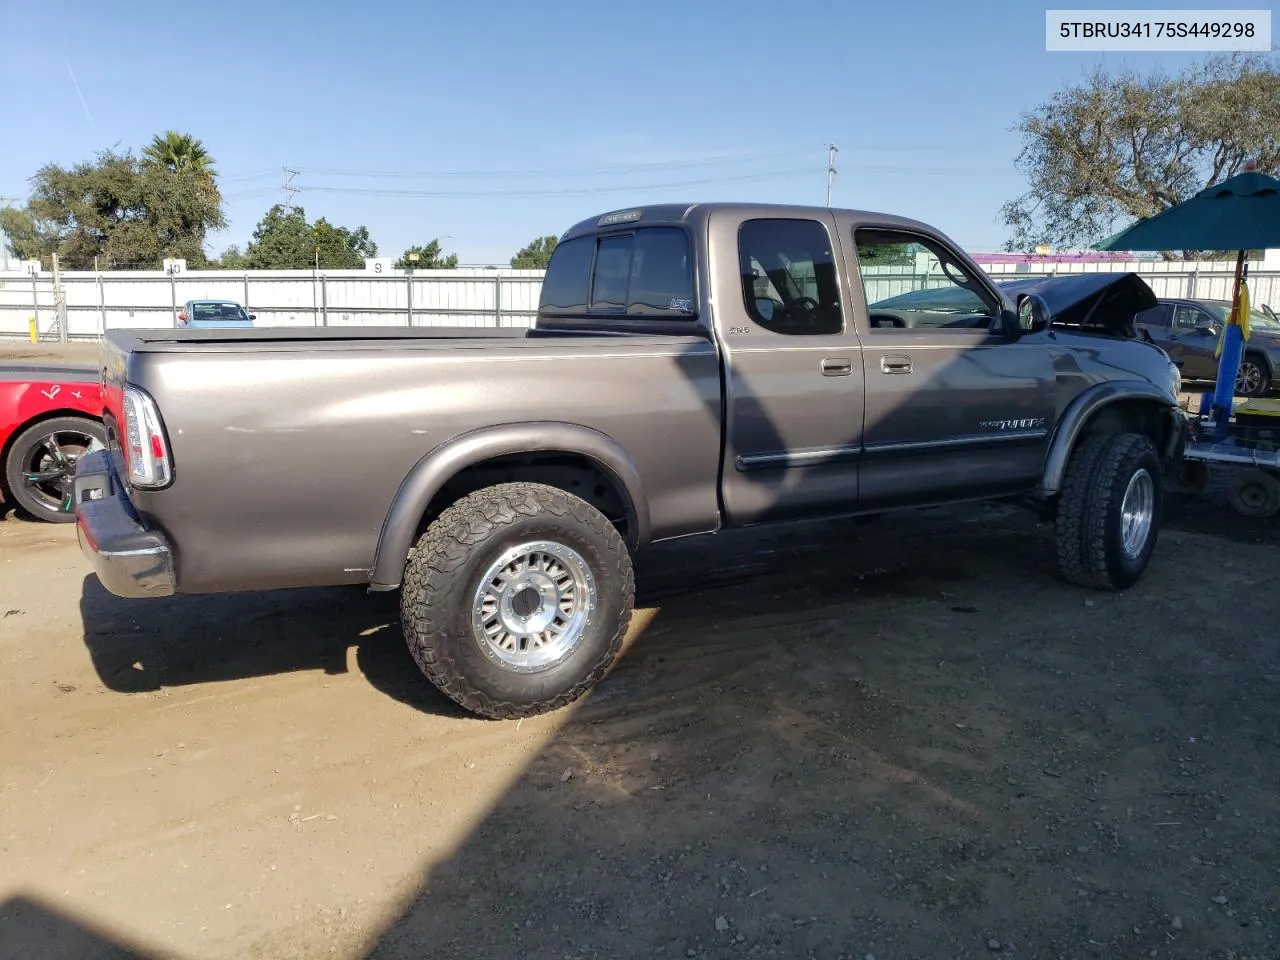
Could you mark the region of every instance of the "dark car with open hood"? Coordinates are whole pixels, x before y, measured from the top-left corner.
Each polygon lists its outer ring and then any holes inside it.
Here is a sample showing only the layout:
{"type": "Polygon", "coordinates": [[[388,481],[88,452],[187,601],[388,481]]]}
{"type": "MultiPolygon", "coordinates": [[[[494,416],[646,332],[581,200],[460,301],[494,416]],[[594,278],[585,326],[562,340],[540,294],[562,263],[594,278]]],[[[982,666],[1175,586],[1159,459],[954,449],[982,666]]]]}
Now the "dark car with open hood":
{"type": "Polygon", "coordinates": [[[1072,583],[1103,589],[1126,589],[1140,581],[1158,540],[1163,473],[1181,451],[1180,374],[1165,352],[1133,333],[1132,316],[1157,302],[1147,285],[1130,273],[1041,280],[1013,292],[996,284],[950,239],[925,223],[896,216],[822,207],[697,202],[637,207],[583,220],[562,234],[545,275],[536,323],[530,329],[359,328],[111,331],[100,357],[108,450],[80,459],[74,490],[80,542],[105,587],[124,597],[351,584],[400,593],[402,631],[421,671],[447,695],[482,716],[515,719],[576,700],[608,671],[631,619],[634,555],[651,544],[752,525],[841,517],[981,499],[1018,499],[1055,518],[1059,568],[1072,583]]]}

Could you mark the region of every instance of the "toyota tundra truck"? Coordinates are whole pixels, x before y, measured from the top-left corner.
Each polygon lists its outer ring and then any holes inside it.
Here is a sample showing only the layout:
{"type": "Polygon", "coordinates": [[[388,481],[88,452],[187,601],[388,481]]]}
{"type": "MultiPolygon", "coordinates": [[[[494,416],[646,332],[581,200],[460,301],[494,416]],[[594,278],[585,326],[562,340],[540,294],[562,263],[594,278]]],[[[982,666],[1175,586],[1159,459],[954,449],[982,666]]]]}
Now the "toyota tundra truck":
{"type": "Polygon", "coordinates": [[[562,235],[545,274],[536,321],[527,329],[363,328],[109,331],[100,353],[107,448],[79,460],[73,488],[79,543],[105,588],[123,598],[353,584],[398,593],[403,631],[415,661],[430,682],[471,712],[490,719],[527,716],[569,705],[602,679],[618,653],[634,607],[633,557],[649,545],[737,528],[990,499],[1017,499],[1055,519],[1057,561],[1064,579],[1083,587],[1121,591],[1140,581],[1158,540],[1163,474],[1181,453],[1180,373],[1164,352],[1134,333],[1133,316],[1158,301],[1135,274],[1091,274],[998,285],[943,233],[911,218],[823,207],[697,203],[641,206],[583,220],[562,235]]]}

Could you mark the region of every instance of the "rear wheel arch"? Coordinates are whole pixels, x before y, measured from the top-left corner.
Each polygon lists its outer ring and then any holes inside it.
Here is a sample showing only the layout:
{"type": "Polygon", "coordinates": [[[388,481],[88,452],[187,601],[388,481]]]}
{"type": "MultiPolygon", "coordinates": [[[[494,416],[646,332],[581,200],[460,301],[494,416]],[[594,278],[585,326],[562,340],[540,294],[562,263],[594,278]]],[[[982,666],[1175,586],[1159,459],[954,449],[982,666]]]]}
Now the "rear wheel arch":
{"type": "Polygon", "coordinates": [[[0,448],[0,464],[6,460],[18,437],[33,426],[46,421],[64,418],[76,418],[95,421],[105,430],[104,418],[99,415],[94,415],[73,407],[43,410],[38,414],[14,426],[5,442],[0,448]]]}
{"type": "Polygon", "coordinates": [[[631,551],[648,541],[650,527],[648,508],[638,472],[627,453],[615,440],[589,427],[561,422],[533,422],[483,428],[452,439],[423,455],[403,480],[388,511],[380,534],[370,584],[375,591],[399,588],[411,550],[431,521],[454,503],[480,489],[501,483],[536,482],[562,489],[587,501],[613,520],[631,551]]]}

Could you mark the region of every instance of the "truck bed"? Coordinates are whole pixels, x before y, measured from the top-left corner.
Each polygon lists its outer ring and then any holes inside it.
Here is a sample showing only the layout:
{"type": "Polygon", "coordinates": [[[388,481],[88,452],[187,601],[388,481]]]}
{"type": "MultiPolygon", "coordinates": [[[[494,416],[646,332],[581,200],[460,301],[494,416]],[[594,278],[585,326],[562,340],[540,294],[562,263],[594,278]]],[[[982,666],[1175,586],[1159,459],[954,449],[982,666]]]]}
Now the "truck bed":
{"type": "Polygon", "coordinates": [[[582,429],[622,449],[645,494],[648,532],[654,539],[703,532],[718,526],[717,481],[721,452],[721,374],[716,345],[706,337],[451,328],[335,328],[294,331],[281,329],[110,331],[102,344],[109,416],[119,419],[119,390],[127,381],[152,396],[169,433],[174,481],[165,489],[130,494],[145,523],[178,545],[175,559],[184,590],[265,588],[368,581],[384,523],[402,485],[422,458],[451,441],[518,423],[551,437],[557,424],[582,429]]]}

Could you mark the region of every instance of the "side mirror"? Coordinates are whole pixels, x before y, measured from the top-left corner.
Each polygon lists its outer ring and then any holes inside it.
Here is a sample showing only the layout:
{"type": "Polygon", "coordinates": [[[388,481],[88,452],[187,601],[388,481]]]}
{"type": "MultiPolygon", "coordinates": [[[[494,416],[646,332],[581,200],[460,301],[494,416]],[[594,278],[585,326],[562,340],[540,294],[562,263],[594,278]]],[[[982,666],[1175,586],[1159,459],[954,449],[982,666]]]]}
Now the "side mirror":
{"type": "Polygon", "coordinates": [[[1194,329],[1199,333],[1209,335],[1217,335],[1218,331],[1216,324],[1211,319],[1203,318],[1197,321],[1194,329]]]}
{"type": "Polygon", "coordinates": [[[773,301],[766,297],[757,297],[755,301],[755,305],[757,313],[764,321],[768,322],[772,320],[774,315],[775,305],[773,301]]]}
{"type": "Polygon", "coordinates": [[[180,321],[186,322],[190,318],[186,312],[180,312],[177,316],[180,321]]]}
{"type": "Polygon", "coordinates": [[[1039,295],[1029,294],[1020,298],[1018,305],[1018,328],[1021,333],[1036,333],[1045,331],[1049,328],[1052,318],[1051,312],[1046,302],[1039,295]]]}
{"type": "Polygon", "coordinates": [[[256,320],[257,316],[256,314],[248,314],[248,319],[251,321],[256,320]]]}

